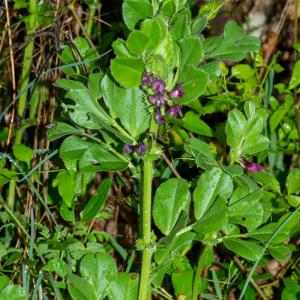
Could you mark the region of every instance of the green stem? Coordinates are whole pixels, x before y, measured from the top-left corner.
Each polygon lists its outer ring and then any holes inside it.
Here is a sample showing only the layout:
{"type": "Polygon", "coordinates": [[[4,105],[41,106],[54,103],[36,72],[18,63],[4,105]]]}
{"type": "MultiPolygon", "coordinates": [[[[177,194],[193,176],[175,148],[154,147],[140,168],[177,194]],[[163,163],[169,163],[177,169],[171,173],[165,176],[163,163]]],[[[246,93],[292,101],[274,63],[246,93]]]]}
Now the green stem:
{"type": "MultiPolygon", "coordinates": [[[[92,30],[94,22],[94,19],[97,7],[97,1],[93,1],[95,2],[91,5],[90,6],[90,10],[88,22],[86,32],[89,37],[92,33],[92,30]]],[[[101,8],[101,4],[99,4],[100,10],[101,8]]]]}
{"type": "Polygon", "coordinates": [[[202,277],[202,273],[204,269],[210,266],[210,262],[211,260],[210,258],[212,250],[212,245],[208,245],[210,244],[206,245],[205,246],[203,250],[199,257],[197,267],[194,276],[193,287],[192,300],[197,300],[198,298],[198,294],[201,283],[203,279],[202,277]]]}
{"type": "Polygon", "coordinates": [[[139,300],[146,300],[151,299],[151,295],[150,272],[151,259],[152,255],[152,251],[150,247],[151,243],[151,206],[152,186],[152,182],[153,164],[152,160],[145,157],[144,163],[143,186],[143,195],[142,218],[143,241],[144,247],[142,257],[142,269],[141,274],[139,296],[139,300]]]}

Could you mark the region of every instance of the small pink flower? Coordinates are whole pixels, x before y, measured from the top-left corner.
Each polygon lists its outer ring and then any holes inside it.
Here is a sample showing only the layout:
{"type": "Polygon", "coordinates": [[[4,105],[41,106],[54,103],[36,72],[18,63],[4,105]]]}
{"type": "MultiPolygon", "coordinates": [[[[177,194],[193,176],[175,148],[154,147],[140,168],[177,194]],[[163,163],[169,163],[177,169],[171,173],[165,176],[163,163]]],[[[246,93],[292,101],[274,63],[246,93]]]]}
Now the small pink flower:
{"type": "Polygon", "coordinates": [[[257,173],[263,171],[263,166],[257,163],[251,163],[249,162],[244,159],[241,164],[241,166],[247,170],[252,173],[257,173]]]}
{"type": "Polygon", "coordinates": [[[156,94],[152,95],[149,96],[149,102],[157,107],[164,106],[166,105],[166,100],[164,99],[164,95],[162,93],[158,92],[156,94]]]}
{"type": "Polygon", "coordinates": [[[162,93],[165,90],[166,86],[165,82],[159,79],[157,79],[153,81],[152,85],[152,89],[154,92],[158,92],[162,93]]]}
{"type": "Polygon", "coordinates": [[[173,98],[179,99],[183,97],[185,93],[182,89],[181,86],[182,88],[183,83],[180,83],[176,85],[176,86],[169,94],[170,99],[175,99],[173,98]]]}
{"type": "Polygon", "coordinates": [[[168,108],[166,112],[166,113],[174,118],[176,118],[179,113],[180,113],[181,109],[180,110],[180,105],[176,104],[177,105],[174,105],[168,108]]]}
{"type": "Polygon", "coordinates": [[[148,74],[145,70],[144,72],[141,80],[141,84],[144,86],[149,86],[147,87],[151,86],[154,80],[154,78],[153,74],[149,73],[148,74]]]}

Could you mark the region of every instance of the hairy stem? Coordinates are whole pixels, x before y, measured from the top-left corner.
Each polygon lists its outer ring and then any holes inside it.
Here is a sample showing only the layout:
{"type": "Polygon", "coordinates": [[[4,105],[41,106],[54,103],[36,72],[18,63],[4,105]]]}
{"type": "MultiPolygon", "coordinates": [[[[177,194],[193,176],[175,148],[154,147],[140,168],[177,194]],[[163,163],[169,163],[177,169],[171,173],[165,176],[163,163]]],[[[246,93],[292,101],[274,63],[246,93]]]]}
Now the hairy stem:
{"type": "Polygon", "coordinates": [[[142,257],[142,269],[141,274],[139,296],[139,300],[146,300],[151,299],[151,286],[149,278],[151,261],[152,251],[150,247],[151,241],[151,204],[152,186],[152,182],[153,162],[145,156],[144,164],[143,183],[143,192],[142,221],[143,241],[144,247],[142,257]]]}

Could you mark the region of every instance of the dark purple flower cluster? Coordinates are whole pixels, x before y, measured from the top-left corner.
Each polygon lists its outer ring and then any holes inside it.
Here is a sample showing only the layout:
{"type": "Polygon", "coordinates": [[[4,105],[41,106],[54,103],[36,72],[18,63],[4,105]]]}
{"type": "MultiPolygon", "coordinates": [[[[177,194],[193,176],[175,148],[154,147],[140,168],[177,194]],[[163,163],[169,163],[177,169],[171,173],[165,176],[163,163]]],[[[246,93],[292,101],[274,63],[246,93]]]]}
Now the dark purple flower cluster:
{"type": "Polygon", "coordinates": [[[173,105],[169,102],[174,99],[179,99],[184,96],[184,92],[182,88],[183,83],[177,84],[175,88],[170,92],[166,92],[166,85],[164,81],[157,78],[152,74],[145,71],[142,77],[141,84],[146,87],[150,88],[154,93],[148,97],[149,102],[155,106],[155,119],[158,124],[164,124],[164,117],[162,111],[174,118],[180,113],[180,105],[177,104],[173,105]]]}
{"type": "Polygon", "coordinates": [[[125,144],[123,148],[123,152],[130,153],[128,154],[135,152],[137,152],[138,155],[143,156],[145,153],[147,149],[146,145],[144,143],[140,143],[140,144],[137,145],[139,146],[134,146],[127,144],[125,144]]]}
{"type": "Polygon", "coordinates": [[[252,173],[257,173],[263,171],[263,166],[257,163],[251,163],[244,159],[243,159],[241,163],[241,166],[247,170],[252,173]]]}

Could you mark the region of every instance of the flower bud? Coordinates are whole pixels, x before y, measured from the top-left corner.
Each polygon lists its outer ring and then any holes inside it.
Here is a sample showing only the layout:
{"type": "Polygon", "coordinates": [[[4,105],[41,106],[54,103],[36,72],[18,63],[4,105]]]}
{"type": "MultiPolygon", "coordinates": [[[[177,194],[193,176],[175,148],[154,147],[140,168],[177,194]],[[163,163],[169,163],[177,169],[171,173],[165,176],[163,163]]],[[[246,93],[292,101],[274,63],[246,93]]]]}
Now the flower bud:
{"type": "Polygon", "coordinates": [[[131,145],[127,144],[125,144],[123,148],[123,152],[128,153],[132,153],[133,151],[133,149],[131,145]]]}
{"type": "Polygon", "coordinates": [[[138,146],[137,151],[138,155],[143,156],[145,153],[147,148],[145,144],[144,143],[140,143],[138,146]]]}
{"type": "Polygon", "coordinates": [[[156,123],[161,124],[163,124],[165,122],[164,118],[161,114],[160,110],[158,109],[156,109],[155,112],[155,117],[154,115],[156,123]]]}

